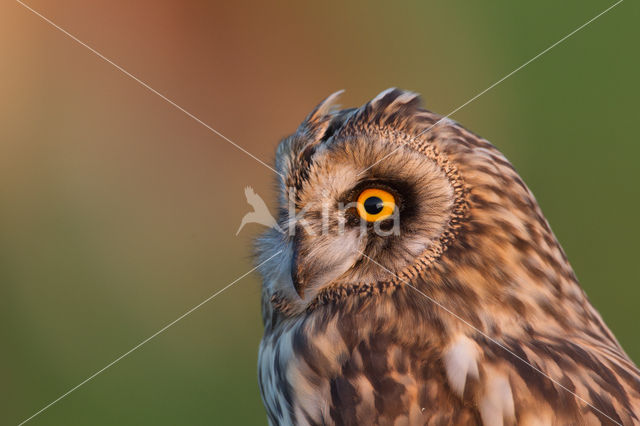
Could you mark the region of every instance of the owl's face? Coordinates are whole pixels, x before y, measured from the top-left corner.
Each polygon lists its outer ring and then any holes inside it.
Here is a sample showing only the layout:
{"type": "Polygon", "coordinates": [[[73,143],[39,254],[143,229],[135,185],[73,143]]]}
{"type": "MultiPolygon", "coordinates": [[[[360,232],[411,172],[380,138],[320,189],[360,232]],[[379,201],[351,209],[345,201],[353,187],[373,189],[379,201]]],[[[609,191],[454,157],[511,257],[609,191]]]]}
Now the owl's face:
{"type": "MultiPolygon", "coordinates": [[[[277,169],[284,176],[279,183],[280,197],[278,222],[284,233],[272,229],[260,238],[258,245],[259,258],[268,258],[279,252],[262,270],[269,293],[285,299],[297,309],[303,308],[313,301],[322,290],[332,286],[354,287],[383,281],[411,266],[417,258],[439,242],[449,225],[456,201],[454,183],[434,156],[403,145],[411,142],[412,136],[402,131],[363,126],[351,127],[350,123],[361,122],[355,116],[363,111],[346,110],[335,113],[331,111],[332,96],[316,108],[293,135],[283,140],[277,150],[277,169]]],[[[395,102],[409,103],[416,101],[416,95],[406,93],[395,102]]],[[[385,91],[371,103],[384,101],[385,91]]]]}

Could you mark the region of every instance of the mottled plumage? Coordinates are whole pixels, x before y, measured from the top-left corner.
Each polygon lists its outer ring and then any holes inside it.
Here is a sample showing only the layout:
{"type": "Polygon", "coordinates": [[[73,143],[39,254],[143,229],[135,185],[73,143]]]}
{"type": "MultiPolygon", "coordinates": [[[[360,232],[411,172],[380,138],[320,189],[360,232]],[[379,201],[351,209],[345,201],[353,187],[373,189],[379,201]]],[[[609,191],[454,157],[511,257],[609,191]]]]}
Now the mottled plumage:
{"type": "Polygon", "coordinates": [[[384,92],[359,109],[334,110],[335,94],[319,105],[293,135],[282,141],[276,154],[276,167],[281,174],[278,224],[283,230],[295,229],[295,235],[271,229],[258,240],[258,262],[278,254],[259,268],[263,276],[262,305],[265,330],[259,353],[259,385],[271,424],[350,425],[421,425],[476,424],[492,425],[640,424],[640,374],[590,303],[531,192],[505,157],[493,145],[452,121],[422,109],[417,94],[393,89],[384,92]],[[339,202],[352,200],[357,192],[371,184],[388,186],[397,193],[400,216],[400,233],[385,236],[375,235],[370,223],[365,234],[358,234],[351,213],[339,210],[339,202]],[[297,226],[287,206],[293,204],[308,228],[297,226]],[[321,233],[322,220],[331,232],[321,233]]]}

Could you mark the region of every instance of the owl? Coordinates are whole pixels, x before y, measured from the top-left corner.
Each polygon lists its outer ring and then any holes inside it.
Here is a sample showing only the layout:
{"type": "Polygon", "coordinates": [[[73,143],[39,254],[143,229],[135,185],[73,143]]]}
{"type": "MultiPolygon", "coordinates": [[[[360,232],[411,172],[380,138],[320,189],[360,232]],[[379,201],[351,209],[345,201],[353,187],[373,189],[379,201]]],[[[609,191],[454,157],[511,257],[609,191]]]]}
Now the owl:
{"type": "Polygon", "coordinates": [[[337,109],[335,93],[317,106],[294,133],[279,144],[276,154],[279,200],[278,225],[256,239],[256,257],[262,277],[262,316],[265,331],[259,349],[258,381],[270,425],[629,425],[640,424],[640,373],[584,294],[566,257],[534,197],[508,160],[492,144],[450,120],[423,109],[418,94],[391,88],[359,108],[337,109]]]}

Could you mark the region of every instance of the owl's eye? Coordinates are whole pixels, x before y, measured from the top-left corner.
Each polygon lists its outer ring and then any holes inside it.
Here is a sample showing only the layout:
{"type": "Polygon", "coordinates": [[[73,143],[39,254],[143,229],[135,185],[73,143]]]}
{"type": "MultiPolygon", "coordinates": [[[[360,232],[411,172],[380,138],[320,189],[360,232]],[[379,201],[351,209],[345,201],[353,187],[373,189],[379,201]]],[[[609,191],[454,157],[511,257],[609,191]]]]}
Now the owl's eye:
{"type": "Polygon", "coordinates": [[[375,222],[389,217],[393,214],[396,207],[395,199],[393,195],[385,190],[373,188],[369,188],[361,192],[357,200],[357,210],[361,218],[362,218],[369,222],[375,222]]]}

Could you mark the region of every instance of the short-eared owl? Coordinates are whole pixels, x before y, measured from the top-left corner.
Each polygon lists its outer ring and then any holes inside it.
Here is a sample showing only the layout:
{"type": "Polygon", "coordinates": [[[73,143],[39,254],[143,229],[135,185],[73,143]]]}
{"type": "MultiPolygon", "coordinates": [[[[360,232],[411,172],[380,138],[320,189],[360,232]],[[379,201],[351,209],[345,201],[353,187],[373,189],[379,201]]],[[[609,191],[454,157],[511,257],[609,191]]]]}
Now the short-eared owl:
{"type": "Polygon", "coordinates": [[[293,135],[284,139],[277,148],[276,167],[281,174],[278,224],[257,240],[258,262],[271,258],[259,268],[263,278],[262,301],[264,332],[259,355],[259,386],[271,425],[433,425],[466,424],[501,425],[640,424],[640,374],[588,300],[535,199],[514,168],[494,146],[454,122],[422,109],[417,94],[390,88],[360,108],[337,110],[334,94],[314,109],[293,135]]]}

